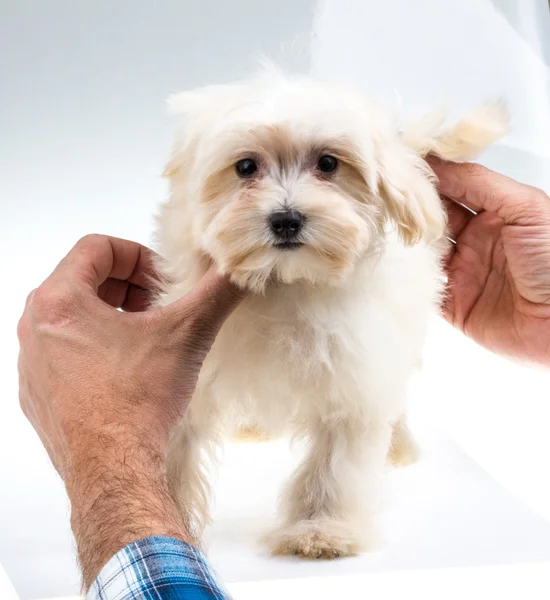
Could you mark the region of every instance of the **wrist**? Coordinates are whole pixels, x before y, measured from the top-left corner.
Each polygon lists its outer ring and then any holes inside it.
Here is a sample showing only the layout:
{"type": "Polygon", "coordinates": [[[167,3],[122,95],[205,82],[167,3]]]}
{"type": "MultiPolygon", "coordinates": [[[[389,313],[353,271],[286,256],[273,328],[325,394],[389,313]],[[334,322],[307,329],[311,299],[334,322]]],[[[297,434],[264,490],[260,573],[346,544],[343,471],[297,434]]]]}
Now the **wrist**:
{"type": "Polygon", "coordinates": [[[75,464],[75,472],[66,480],[67,490],[71,503],[71,523],[77,545],[83,576],[84,586],[88,587],[104,565],[116,552],[128,544],[139,539],[154,536],[175,537],[191,544],[191,539],[180,513],[170,493],[165,470],[165,457],[158,449],[134,444],[129,447],[102,448],[102,452],[90,452],[86,458],[75,464]]]}

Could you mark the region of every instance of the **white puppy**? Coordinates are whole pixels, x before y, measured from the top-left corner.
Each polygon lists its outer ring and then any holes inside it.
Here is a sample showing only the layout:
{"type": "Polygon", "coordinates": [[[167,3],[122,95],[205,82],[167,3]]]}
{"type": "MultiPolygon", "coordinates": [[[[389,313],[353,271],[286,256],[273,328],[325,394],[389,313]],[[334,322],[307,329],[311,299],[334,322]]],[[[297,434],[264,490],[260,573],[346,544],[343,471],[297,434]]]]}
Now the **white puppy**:
{"type": "Polygon", "coordinates": [[[189,524],[197,538],[207,522],[210,491],[207,471],[218,444],[241,427],[252,427],[269,434],[298,436],[308,443],[305,456],[283,492],[280,524],[267,539],[274,553],[333,558],[367,549],[373,538],[373,520],[388,451],[394,463],[413,461],[415,450],[403,417],[407,383],[420,360],[428,319],[437,311],[442,287],[440,264],[446,221],[431,171],[423,158],[429,151],[459,161],[470,157],[503,134],[507,118],[502,107],[484,108],[443,133],[436,119],[428,119],[400,135],[388,113],[353,91],[306,79],[290,79],[274,72],[249,82],[182,93],[171,99],[174,109],[186,118],[166,171],[172,190],[158,217],[157,243],[163,259],[157,266],[166,277],[157,304],[167,304],[187,293],[214,260],[220,270],[253,291],[225,324],[205,362],[192,403],[171,442],[168,463],[170,481],[189,524]]]}

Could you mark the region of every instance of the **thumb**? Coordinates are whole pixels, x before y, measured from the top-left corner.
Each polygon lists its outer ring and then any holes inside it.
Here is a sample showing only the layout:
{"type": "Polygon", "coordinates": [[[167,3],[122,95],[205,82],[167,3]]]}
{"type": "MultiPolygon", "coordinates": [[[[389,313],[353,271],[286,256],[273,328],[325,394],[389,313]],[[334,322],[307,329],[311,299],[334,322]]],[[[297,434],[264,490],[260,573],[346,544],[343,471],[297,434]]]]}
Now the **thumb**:
{"type": "Polygon", "coordinates": [[[212,265],[198,283],[182,298],[160,309],[161,320],[173,331],[178,329],[183,335],[191,329],[195,335],[204,336],[206,342],[212,342],[227,318],[237,307],[246,295],[246,291],[234,284],[227,275],[221,275],[217,270],[216,265],[212,265]]]}

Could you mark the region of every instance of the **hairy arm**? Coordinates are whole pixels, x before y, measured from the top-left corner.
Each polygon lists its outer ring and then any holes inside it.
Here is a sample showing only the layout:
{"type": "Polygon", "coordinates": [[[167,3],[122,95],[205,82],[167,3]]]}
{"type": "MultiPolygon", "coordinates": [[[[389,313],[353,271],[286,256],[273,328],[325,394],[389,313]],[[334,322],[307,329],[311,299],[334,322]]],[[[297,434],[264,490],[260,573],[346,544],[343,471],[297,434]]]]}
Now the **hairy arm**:
{"type": "Polygon", "coordinates": [[[138,244],[104,236],[88,236],[79,242],[43,284],[29,295],[18,329],[20,344],[19,369],[21,407],[40,437],[52,461],[64,481],[71,504],[71,519],[86,589],[110,557],[131,542],[153,536],[167,536],[187,542],[190,537],[167,485],[165,459],[170,432],[182,417],[194,391],[202,363],[225,319],[242,299],[243,293],[212,267],[186,297],[164,308],[148,309],[148,286],[152,280],[151,252],[138,244]]]}
{"type": "Polygon", "coordinates": [[[71,524],[76,540],[84,588],[88,588],[99,571],[116,552],[133,541],[154,536],[172,537],[191,544],[190,537],[168,488],[164,463],[166,458],[140,436],[124,432],[123,443],[118,434],[111,436],[102,433],[97,452],[80,467],[68,490],[72,505],[71,524]]]}

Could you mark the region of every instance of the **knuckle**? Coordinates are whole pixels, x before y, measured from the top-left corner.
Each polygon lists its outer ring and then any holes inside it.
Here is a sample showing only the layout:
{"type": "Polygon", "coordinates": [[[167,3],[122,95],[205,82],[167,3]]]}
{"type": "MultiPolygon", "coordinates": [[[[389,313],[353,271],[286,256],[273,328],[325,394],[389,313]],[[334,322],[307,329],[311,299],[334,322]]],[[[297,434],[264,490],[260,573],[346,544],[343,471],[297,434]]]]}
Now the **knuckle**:
{"type": "Polygon", "coordinates": [[[43,310],[47,310],[50,306],[51,296],[46,285],[43,285],[38,288],[35,293],[33,300],[33,308],[38,312],[42,312],[43,310]]]}
{"type": "Polygon", "coordinates": [[[49,289],[45,284],[37,289],[34,297],[33,304],[34,309],[39,313],[45,311],[49,310],[52,306],[54,302],[54,295],[53,291],[49,289]]]}
{"type": "Polygon", "coordinates": [[[103,235],[95,233],[91,233],[84,236],[78,240],[73,249],[73,253],[74,251],[85,254],[92,252],[92,253],[104,247],[107,242],[108,244],[108,236],[103,235]]]}
{"type": "Polygon", "coordinates": [[[27,314],[25,311],[22,316],[19,320],[17,324],[17,334],[18,338],[20,341],[26,338],[27,333],[28,329],[28,319],[27,314]]]}
{"type": "Polygon", "coordinates": [[[511,199],[513,199],[516,209],[524,218],[535,217],[538,219],[547,219],[550,215],[550,198],[543,190],[534,187],[522,184],[520,191],[515,194],[511,194],[511,199]]]}
{"type": "Polygon", "coordinates": [[[531,189],[534,197],[536,201],[540,203],[542,205],[550,205],[550,196],[547,194],[542,190],[538,188],[532,187],[531,189]]]}
{"type": "Polygon", "coordinates": [[[33,299],[33,308],[38,318],[56,317],[61,313],[65,313],[74,301],[74,291],[68,286],[59,286],[53,287],[45,285],[38,288],[33,299]]]}
{"type": "Polygon", "coordinates": [[[36,289],[33,289],[28,295],[25,302],[25,307],[28,307],[32,302],[36,292],[36,289]]]}
{"type": "Polygon", "coordinates": [[[99,234],[95,233],[91,233],[84,236],[79,239],[76,245],[78,247],[84,247],[92,245],[96,245],[104,243],[104,241],[106,236],[99,234]]]}

